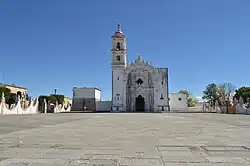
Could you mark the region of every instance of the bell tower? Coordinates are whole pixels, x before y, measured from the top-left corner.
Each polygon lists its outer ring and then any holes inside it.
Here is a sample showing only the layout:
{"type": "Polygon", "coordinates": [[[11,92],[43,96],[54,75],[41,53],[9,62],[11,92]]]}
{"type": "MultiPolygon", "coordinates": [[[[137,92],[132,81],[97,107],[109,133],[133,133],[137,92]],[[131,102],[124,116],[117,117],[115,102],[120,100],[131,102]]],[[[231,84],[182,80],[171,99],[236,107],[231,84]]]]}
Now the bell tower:
{"type": "Polygon", "coordinates": [[[112,62],[111,67],[112,65],[112,111],[117,112],[125,111],[126,109],[126,84],[125,70],[127,65],[126,58],[126,40],[125,36],[121,31],[121,27],[118,23],[117,30],[112,37],[112,49],[111,47],[112,62]]]}
{"type": "Polygon", "coordinates": [[[112,68],[125,68],[127,64],[126,59],[126,40],[125,36],[121,31],[121,27],[118,23],[117,30],[113,36],[112,37],[112,50],[111,48],[112,56],[112,68]]]}

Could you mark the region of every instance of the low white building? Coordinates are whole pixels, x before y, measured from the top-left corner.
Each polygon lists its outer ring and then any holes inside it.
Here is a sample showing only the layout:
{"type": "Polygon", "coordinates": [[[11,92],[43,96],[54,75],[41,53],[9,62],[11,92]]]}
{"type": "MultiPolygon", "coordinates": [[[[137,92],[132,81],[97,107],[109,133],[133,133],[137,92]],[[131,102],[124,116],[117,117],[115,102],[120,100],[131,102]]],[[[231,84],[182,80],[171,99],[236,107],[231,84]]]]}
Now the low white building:
{"type": "Polygon", "coordinates": [[[74,87],[73,90],[72,106],[71,109],[73,111],[82,111],[86,110],[95,112],[97,107],[96,104],[98,102],[101,100],[101,90],[97,88],[89,88],[85,87],[81,88],[74,87]]]}
{"type": "Polygon", "coordinates": [[[186,94],[178,93],[170,93],[169,96],[170,111],[173,112],[187,112],[188,110],[188,103],[186,94]]]}

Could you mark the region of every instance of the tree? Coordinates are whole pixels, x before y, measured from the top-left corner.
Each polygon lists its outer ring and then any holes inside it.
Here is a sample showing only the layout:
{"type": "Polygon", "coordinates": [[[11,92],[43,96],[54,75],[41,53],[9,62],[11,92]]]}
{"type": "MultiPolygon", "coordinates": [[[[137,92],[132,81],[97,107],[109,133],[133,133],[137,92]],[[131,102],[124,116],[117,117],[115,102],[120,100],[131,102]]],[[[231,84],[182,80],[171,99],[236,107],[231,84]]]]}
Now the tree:
{"type": "Polygon", "coordinates": [[[194,107],[196,103],[196,100],[192,97],[188,97],[187,102],[188,100],[188,107],[194,107]]]}
{"type": "Polygon", "coordinates": [[[56,103],[57,99],[55,96],[51,95],[46,97],[47,102],[50,102],[54,104],[56,103]]]}
{"type": "Polygon", "coordinates": [[[9,89],[5,87],[0,87],[0,97],[2,97],[2,93],[6,94],[5,95],[11,92],[10,89],[9,89]]]}
{"type": "Polygon", "coordinates": [[[179,93],[186,94],[187,98],[190,96],[189,92],[186,90],[180,90],[179,93]]]}
{"type": "Polygon", "coordinates": [[[206,88],[203,92],[203,99],[204,99],[211,103],[212,106],[215,106],[216,101],[218,101],[220,97],[220,94],[218,86],[216,84],[212,83],[213,84],[208,84],[206,88]]]}
{"type": "Polygon", "coordinates": [[[219,105],[224,105],[222,104],[229,100],[230,95],[234,92],[235,88],[231,83],[225,83],[217,85],[213,83],[211,84],[209,84],[203,92],[204,96],[203,95],[203,99],[205,99],[213,105],[211,106],[215,106],[215,104],[217,101],[219,105]]]}
{"type": "Polygon", "coordinates": [[[250,100],[250,87],[241,87],[234,92],[236,92],[234,96],[237,100],[241,99],[239,98],[242,97],[244,104],[249,104],[250,100]]]}
{"type": "MultiPolygon", "coordinates": [[[[44,110],[44,99],[45,99],[48,97],[44,95],[40,95],[38,98],[39,105],[38,106],[38,110],[41,112],[45,111],[44,110]]],[[[46,102],[47,102],[47,101],[46,100],[46,102]]]]}
{"type": "Polygon", "coordinates": [[[186,90],[180,90],[179,93],[185,94],[187,98],[188,106],[189,107],[194,107],[196,103],[196,101],[191,95],[190,97],[190,93],[186,90]]]}
{"type": "Polygon", "coordinates": [[[52,94],[49,96],[54,96],[56,99],[58,103],[59,104],[63,104],[64,102],[64,97],[65,99],[64,95],[56,94],[52,94]]]}
{"type": "Polygon", "coordinates": [[[218,90],[219,88],[218,92],[220,96],[220,99],[224,102],[228,100],[231,94],[232,93],[234,92],[236,88],[230,83],[225,83],[218,85],[218,90]]]}
{"type": "Polygon", "coordinates": [[[26,94],[26,96],[25,100],[30,100],[31,98],[31,96],[30,98],[28,94],[26,94]]]}
{"type": "Polygon", "coordinates": [[[17,95],[14,93],[7,93],[5,96],[6,104],[10,105],[9,106],[9,109],[13,103],[14,104],[17,100],[17,95]]]}
{"type": "Polygon", "coordinates": [[[9,105],[9,107],[16,102],[16,94],[15,93],[11,93],[10,89],[9,89],[5,87],[0,87],[0,98],[2,98],[2,93],[4,93],[5,99],[5,103],[9,105]]]}
{"type": "Polygon", "coordinates": [[[2,92],[6,93],[10,93],[10,89],[2,86],[0,86],[0,90],[1,94],[2,92]]]}

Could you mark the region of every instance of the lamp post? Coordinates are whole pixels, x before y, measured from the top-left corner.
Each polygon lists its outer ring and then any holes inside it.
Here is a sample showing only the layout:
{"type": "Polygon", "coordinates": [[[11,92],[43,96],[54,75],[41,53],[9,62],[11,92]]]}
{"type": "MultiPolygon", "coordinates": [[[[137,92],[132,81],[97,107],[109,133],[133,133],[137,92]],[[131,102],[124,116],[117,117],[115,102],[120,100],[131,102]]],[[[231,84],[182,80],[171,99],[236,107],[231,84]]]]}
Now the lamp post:
{"type": "Polygon", "coordinates": [[[54,94],[56,95],[57,91],[56,87],[54,90],[54,94]]]}

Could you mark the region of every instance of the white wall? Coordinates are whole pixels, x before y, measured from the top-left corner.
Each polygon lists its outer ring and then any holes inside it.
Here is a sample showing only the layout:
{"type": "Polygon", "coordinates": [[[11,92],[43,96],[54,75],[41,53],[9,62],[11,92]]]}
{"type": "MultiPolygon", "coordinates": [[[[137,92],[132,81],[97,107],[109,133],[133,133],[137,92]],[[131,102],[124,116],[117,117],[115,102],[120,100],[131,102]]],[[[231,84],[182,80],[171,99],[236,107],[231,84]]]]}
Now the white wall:
{"type": "Polygon", "coordinates": [[[188,107],[187,96],[185,94],[177,93],[169,93],[169,97],[170,111],[177,111],[184,112],[188,111],[188,107]]]}
{"type": "Polygon", "coordinates": [[[124,69],[121,69],[113,68],[112,80],[113,84],[112,95],[112,102],[113,110],[116,111],[117,111],[118,108],[118,111],[124,111],[124,109],[126,109],[126,89],[124,74],[124,69]]]}
{"type": "Polygon", "coordinates": [[[96,111],[111,111],[111,107],[112,103],[111,101],[97,101],[96,104],[96,111]]]}
{"type": "Polygon", "coordinates": [[[73,88],[73,98],[94,98],[98,100],[100,100],[101,93],[100,90],[99,90],[95,88],[73,88]]]}
{"type": "Polygon", "coordinates": [[[95,97],[96,101],[100,101],[101,99],[101,91],[97,89],[95,89],[95,97]]]}
{"type": "Polygon", "coordinates": [[[168,69],[166,68],[156,68],[153,74],[154,82],[154,110],[157,111],[161,111],[162,107],[164,107],[164,111],[168,111],[168,78],[168,69]],[[160,98],[163,97],[162,99],[160,98]]]}

